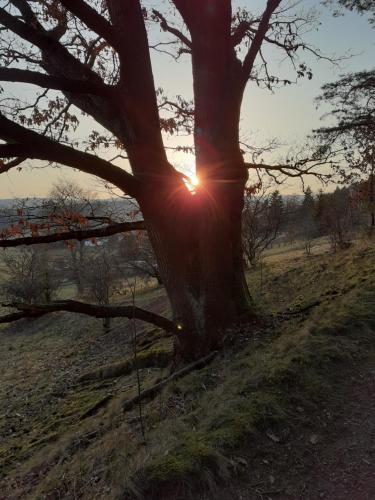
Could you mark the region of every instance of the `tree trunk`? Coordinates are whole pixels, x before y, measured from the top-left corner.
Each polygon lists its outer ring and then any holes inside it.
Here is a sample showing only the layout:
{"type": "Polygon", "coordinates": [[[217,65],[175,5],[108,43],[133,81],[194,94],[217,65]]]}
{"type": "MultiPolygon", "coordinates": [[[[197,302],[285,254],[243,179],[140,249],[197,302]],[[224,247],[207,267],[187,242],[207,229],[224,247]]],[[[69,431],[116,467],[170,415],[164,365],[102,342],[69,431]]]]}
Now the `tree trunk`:
{"type": "Polygon", "coordinates": [[[149,195],[141,204],[150,239],[154,249],[161,277],[170,301],[174,319],[180,325],[181,333],[176,340],[176,355],[186,361],[199,357],[222,345],[224,329],[245,318],[254,318],[254,309],[245,278],[241,239],[241,214],[243,206],[243,185],[222,183],[213,187],[206,184],[194,195],[185,191],[180,187],[171,189],[168,194],[149,195]],[[167,207],[165,200],[170,200],[167,207]]]}
{"type": "Polygon", "coordinates": [[[195,194],[189,193],[178,176],[168,174],[168,164],[154,172],[149,171],[151,166],[165,162],[161,155],[156,155],[155,162],[150,161],[150,155],[145,156],[146,168],[133,168],[133,172],[147,172],[150,176],[150,188],[145,190],[138,199],[156,257],[161,277],[170,301],[174,319],[180,326],[180,334],[176,341],[176,355],[186,361],[203,356],[208,352],[222,346],[224,329],[243,318],[254,317],[254,309],[245,279],[241,240],[241,216],[243,208],[244,190],[248,175],[239,146],[239,127],[241,103],[246,80],[241,63],[236,56],[231,30],[232,11],[230,2],[210,2],[197,9],[198,1],[193,8],[178,5],[186,14],[184,18],[191,35],[191,48],[194,96],[194,135],[196,171],[200,183],[195,194]]]}

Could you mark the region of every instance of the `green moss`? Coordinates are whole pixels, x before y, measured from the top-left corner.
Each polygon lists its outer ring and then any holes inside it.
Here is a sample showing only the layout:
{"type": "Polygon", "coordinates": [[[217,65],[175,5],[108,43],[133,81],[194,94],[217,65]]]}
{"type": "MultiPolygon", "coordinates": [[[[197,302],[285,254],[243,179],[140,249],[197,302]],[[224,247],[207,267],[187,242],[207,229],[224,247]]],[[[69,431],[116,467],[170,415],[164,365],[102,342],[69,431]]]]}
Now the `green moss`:
{"type": "Polygon", "coordinates": [[[260,429],[268,425],[282,420],[286,415],[282,398],[280,394],[273,393],[262,391],[257,391],[244,396],[238,395],[229,399],[225,405],[223,404],[219,412],[215,412],[211,415],[207,415],[207,419],[204,423],[205,432],[207,432],[211,443],[216,447],[225,448],[230,449],[243,444],[243,440],[254,434],[260,429]]]}
{"type": "Polygon", "coordinates": [[[181,439],[178,445],[172,452],[156,457],[152,464],[144,472],[147,477],[149,482],[156,482],[160,483],[170,481],[171,477],[175,479],[180,479],[187,475],[194,475],[199,476],[202,467],[206,467],[210,464],[215,465],[215,451],[206,441],[205,437],[199,433],[191,431],[192,432],[185,432],[181,435],[181,439]]]}

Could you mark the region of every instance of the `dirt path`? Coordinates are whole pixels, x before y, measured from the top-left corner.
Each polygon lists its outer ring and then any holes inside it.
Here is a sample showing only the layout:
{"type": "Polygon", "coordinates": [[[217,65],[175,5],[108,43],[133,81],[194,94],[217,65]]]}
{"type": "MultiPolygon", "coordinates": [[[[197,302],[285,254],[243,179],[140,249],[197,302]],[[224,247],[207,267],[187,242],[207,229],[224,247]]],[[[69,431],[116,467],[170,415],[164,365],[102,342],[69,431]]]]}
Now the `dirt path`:
{"type": "MultiPolygon", "coordinates": [[[[337,408],[335,414],[328,415],[332,424],[327,423],[324,439],[319,443],[313,454],[313,463],[310,471],[305,471],[301,478],[304,483],[304,488],[298,498],[324,498],[334,500],[350,499],[355,500],[375,500],[375,366],[373,365],[367,370],[362,370],[353,378],[350,388],[346,393],[346,397],[337,408]]],[[[283,494],[280,498],[288,498],[283,494]]]]}
{"type": "Polygon", "coordinates": [[[305,424],[302,428],[279,429],[278,434],[268,431],[269,443],[260,442],[253,451],[258,458],[255,463],[248,462],[246,456],[238,457],[246,464],[241,480],[231,487],[221,491],[215,498],[223,500],[374,500],[375,496],[375,361],[359,368],[354,375],[344,381],[344,390],[336,399],[308,416],[309,422],[314,422],[314,426],[305,424]]]}

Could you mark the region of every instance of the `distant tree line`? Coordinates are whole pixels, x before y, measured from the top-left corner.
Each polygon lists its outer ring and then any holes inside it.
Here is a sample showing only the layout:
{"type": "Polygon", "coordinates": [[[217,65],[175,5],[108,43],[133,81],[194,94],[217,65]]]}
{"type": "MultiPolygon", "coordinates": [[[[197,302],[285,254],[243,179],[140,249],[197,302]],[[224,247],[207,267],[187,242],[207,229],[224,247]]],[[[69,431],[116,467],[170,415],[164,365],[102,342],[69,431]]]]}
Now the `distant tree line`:
{"type": "Polygon", "coordinates": [[[246,198],[242,226],[244,257],[247,264],[251,266],[256,265],[263,252],[272,246],[275,241],[292,244],[296,241],[302,241],[307,255],[310,255],[315,239],[322,237],[328,237],[333,252],[348,247],[352,239],[360,233],[370,236],[375,232],[374,174],[371,172],[367,180],[347,186],[337,188],[332,192],[325,192],[321,190],[315,194],[308,186],[302,196],[288,196],[284,197],[276,190],[268,194],[264,191],[259,194],[246,198]]]}
{"type": "MultiPolygon", "coordinates": [[[[0,292],[2,297],[12,302],[37,303],[47,303],[57,298],[63,286],[74,285],[77,290],[73,294],[102,305],[110,305],[116,295],[126,297],[130,282],[136,277],[146,280],[154,279],[155,284],[163,284],[150,242],[146,234],[141,231],[114,235],[107,238],[85,242],[61,242],[33,247],[22,247],[3,250],[1,262],[3,276],[0,292]]],[[[310,255],[317,238],[327,237],[333,252],[347,248],[354,237],[361,233],[373,234],[375,225],[374,176],[372,172],[366,181],[355,183],[348,187],[337,187],[333,192],[313,191],[307,186],[303,196],[282,196],[278,190],[269,191],[266,187],[260,187],[256,193],[245,197],[242,225],[242,234],[244,258],[247,266],[256,266],[265,250],[271,248],[273,244],[286,244],[303,243],[306,254],[310,255]]],[[[87,215],[87,207],[90,207],[91,218],[96,221],[109,216],[104,214],[103,204],[91,199],[88,193],[73,185],[62,184],[54,187],[51,197],[43,202],[43,209],[38,216],[42,219],[49,205],[54,207],[55,220],[72,230],[83,223],[74,216],[75,212],[87,215]]],[[[109,317],[103,320],[104,329],[108,330],[110,326],[109,317]]]]}

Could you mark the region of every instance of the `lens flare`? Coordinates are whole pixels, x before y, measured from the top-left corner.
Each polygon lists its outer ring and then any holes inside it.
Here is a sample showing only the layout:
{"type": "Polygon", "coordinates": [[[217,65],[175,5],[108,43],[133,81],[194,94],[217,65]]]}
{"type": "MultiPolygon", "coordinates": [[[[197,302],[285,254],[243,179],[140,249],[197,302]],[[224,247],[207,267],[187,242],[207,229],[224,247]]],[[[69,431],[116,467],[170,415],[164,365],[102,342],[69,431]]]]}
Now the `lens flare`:
{"type": "Polygon", "coordinates": [[[200,182],[199,178],[195,175],[190,176],[192,177],[186,177],[184,180],[185,184],[189,191],[193,194],[195,194],[199,185],[200,185],[200,182]]]}
{"type": "Polygon", "coordinates": [[[195,175],[191,177],[190,181],[192,185],[192,186],[196,187],[198,186],[200,182],[199,183],[199,178],[195,175]]]}

